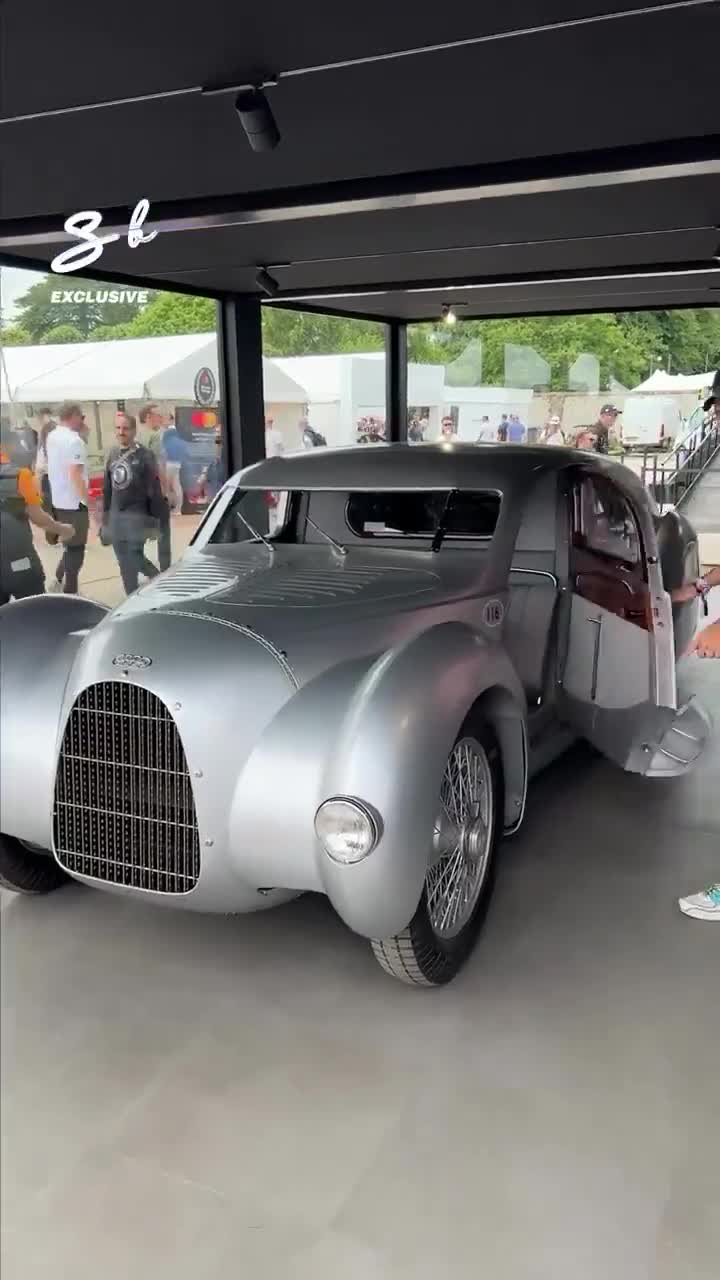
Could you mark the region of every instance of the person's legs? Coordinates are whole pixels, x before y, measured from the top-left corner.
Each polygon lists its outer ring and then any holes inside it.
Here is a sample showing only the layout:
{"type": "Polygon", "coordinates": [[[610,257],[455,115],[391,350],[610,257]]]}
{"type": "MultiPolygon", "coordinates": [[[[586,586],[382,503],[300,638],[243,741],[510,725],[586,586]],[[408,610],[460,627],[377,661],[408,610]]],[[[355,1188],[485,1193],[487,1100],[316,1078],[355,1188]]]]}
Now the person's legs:
{"type": "Polygon", "coordinates": [[[64,574],[63,591],[67,594],[79,594],[79,576],[84,559],[85,548],[84,544],[67,546],[63,559],[64,565],[64,574]]]}
{"type": "Polygon", "coordinates": [[[147,578],[153,578],[158,575],[159,571],[157,566],[145,556],[144,546],[141,546],[140,551],[140,572],[147,578]]]}
{"type": "Polygon", "coordinates": [[[43,594],[45,590],[45,580],[41,564],[38,558],[37,564],[33,564],[30,569],[14,574],[15,580],[12,585],[12,595],[14,599],[21,599],[36,595],[43,594]]]}
{"type": "Polygon", "coordinates": [[[79,594],[79,574],[83,565],[89,528],[89,516],[87,508],[82,507],[76,510],[57,509],[55,514],[57,519],[63,522],[72,524],[75,530],[75,534],[72,540],[66,544],[64,553],[54,576],[59,583],[64,581],[63,591],[68,594],[79,594]]]}
{"type": "Polygon", "coordinates": [[[58,592],[62,591],[65,572],[65,551],[63,550],[50,583],[49,590],[58,592]]]}
{"type": "Polygon", "coordinates": [[[181,464],[177,462],[166,462],[166,476],[168,491],[168,499],[171,511],[178,514],[182,512],[183,500],[183,492],[180,478],[181,464]]]}
{"type": "Polygon", "coordinates": [[[169,505],[165,512],[159,519],[158,538],[158,560],[160,572],[163,572],[169,568],[172,561],[170,512],[169,505]]]}
{"type": "Polygon", "coordinates": [[[117,559],[124,588],[127,595],[131,594],[138,588],[138,573],[140,569],[137,553],[131,541],[122,537],[114,537],[112,545],[117,559]]]}

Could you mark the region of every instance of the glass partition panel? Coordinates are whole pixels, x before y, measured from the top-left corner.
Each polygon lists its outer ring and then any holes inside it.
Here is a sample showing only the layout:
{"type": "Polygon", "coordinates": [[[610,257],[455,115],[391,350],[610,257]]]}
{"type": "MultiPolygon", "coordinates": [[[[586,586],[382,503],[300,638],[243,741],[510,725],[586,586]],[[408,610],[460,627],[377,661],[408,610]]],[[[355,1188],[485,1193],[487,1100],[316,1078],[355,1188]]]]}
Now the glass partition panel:
{"type": "Polygon", "coordinates": [[[263,308],[263,350],[267,456],[306,449],[382,443],[386,437],[385,342],[384,327],[381,323],[270,307],[263,308]]]}
{"type": "Polygon", "coordinates": [[[461,303],[447,321],[408,327],[408,438],[415,442],[440,439],[485,442],[564,444],[626,454],[630,465],[638,465],[632,457],[648,449],[668,452],[688,432],[694,416],[702,415],[702,403],[720,359],[720,307],[693,310],[462,320],[461,303]]]}

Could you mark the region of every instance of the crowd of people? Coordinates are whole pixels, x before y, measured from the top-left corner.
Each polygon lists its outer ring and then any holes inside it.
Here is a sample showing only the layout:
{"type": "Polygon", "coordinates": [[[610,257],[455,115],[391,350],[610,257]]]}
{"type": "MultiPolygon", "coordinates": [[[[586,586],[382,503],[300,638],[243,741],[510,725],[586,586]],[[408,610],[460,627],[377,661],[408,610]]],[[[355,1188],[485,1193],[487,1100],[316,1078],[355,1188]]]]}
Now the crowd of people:
{"type": "MultiPolygon", "coordinates": [[[[0,509],[2,521],[0,604],[45,591],[45,573],[33,541],[32,525],[43,529],[48,544],[61,546],[59,558],[47,589],[77,595],[91,526],[87,423],[80,405],[69,401],[62,404],[55,418],[48,408],[39,412],[39,430],[27,424],[17,432],[5,425],[0,456],[0,509]]],[[[155,403],[144,404],[137,417],[125,411],[117,411],[115,427],[116,441],[105,460],[99,515],[101,543],[113,549],[126,593],[136,590],[141,577],[148,579],[169,568],[172,558],[171,518],[183,511],[182,468],[187,456],[187,443],[176,429],[172,414],[163,414],[155,403]],[[146,547],[149,542],[155,547],[155,560],[148,556],[146,547]],[[138,419],[145,439],[138,439],[138,419]]],[[[216,495],[225,479],[222,454],[222,434],[220,426],[215,431],[215,458],[204,467],[199,480],[208,501],[216,495]]]]}
{"type": "MultiPolygon", "coordinates": [[[[488,443],[521,444],[532,443],[588,449],[601,453],[608,453],[612,431],[621,412],[615,405],[608,403],[602,407],[595,423],[583,425],[564,431],[558,414],[551,414],[541,429],[528,427],[517,412],[502,413],[498,421],[493,425],[488,414],[482,415],[474,443],[488,443]]],[[[422,443],[430,439],[430,423],[428,417],[411,413],[408,420],[407,438],[412,443],[422,443]]],[[[440,422],[440,441],[452,443],[459,439],[458,423],[455,414],[445,413],[440,422]]]]}

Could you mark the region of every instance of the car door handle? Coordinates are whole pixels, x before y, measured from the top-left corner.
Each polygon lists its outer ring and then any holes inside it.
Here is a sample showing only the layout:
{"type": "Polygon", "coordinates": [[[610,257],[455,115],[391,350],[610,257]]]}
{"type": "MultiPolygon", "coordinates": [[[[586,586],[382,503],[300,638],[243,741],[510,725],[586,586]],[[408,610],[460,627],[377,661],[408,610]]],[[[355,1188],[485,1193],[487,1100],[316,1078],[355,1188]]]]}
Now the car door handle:
{"type": "Polygon", "coordinates": [[[597,628],[595,635],[593,650],[590,696],[592,702],[596,701],[598,678],[600,645],[602,622],[602,616],[594,618],[586,618],[589,623],[597,628]]]}

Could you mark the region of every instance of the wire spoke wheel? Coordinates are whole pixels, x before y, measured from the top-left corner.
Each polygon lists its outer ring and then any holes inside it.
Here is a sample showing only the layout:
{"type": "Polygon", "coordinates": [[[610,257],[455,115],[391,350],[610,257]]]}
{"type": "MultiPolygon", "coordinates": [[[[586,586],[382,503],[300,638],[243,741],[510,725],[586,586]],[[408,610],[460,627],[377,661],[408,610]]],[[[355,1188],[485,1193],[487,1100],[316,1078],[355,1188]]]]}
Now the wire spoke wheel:
{"type": "Polygon", "coordinates": [[[446,761],[439,788],[422,893],[414,915],[406,927],[394,936],[371,941],[375,957],[388,974],[405,983],[423,986],[440,986],[453,980],[473,950],[487,912],[495,880],[495,852],[500,832],[499,821],[504,810],[504,784],[501,758],[495,732],[477,709],[468,713],[446,761]]]}
{"type": "Polygon", "coordinates": [[[446,765],[440,796],[441,816],[435,830],[443,832],[445,851],[428,873],[426,881],[426,898],[429,921],[434,932],[439,938],[448,939],[456,937],[473,914],[488,869],[493,827],[492,817],[493,791],[490,767],[485,749],[477,740],[466,736],[456,743],[446,765]]]}

